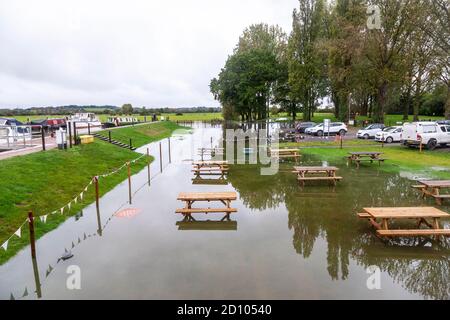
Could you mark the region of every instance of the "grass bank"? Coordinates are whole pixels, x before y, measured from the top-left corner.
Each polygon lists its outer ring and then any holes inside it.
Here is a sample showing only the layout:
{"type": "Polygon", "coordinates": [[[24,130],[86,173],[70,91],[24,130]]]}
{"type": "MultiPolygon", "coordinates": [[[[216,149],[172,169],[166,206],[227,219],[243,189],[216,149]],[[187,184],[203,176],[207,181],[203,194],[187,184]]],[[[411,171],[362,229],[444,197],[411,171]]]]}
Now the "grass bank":
{"type": "Polygon", "coordinates": [[[112,139],[119,141],[123,143],[129,144],[130,139],[132,139],[132,145],[135,147],[140,147],[146,144],[169,137],[175,130],[179,130],[186,129],[186,127],[182,127],[171,121],[162,121],[164,122],[151,123],[131,126],[109,130],[104,130],[98,133],[106,137],[108,136],[108,131],[111,131],[111,135],[112,139]]]}
{"type": "MultiPolygon", "coordinates": [[[[51,150],[8,159],[0,161],[0,245],[11,236],[26,219],[28,211],[32,210],[35,215],[45,215],[59,209],[77,196],[91,180],[94,176],[108,173],[119,167],[125,162],[138,158],[140,154],[97,140],[93,144],[82,145],[66,150],[51,150]]],[[[36,219],[36,234],[37,238],[54,229],[61,223],[95,200],[94,188],[90,187],[84,195],[84,200],[72,205],[71,210],[63,215],[59,214],[49,215],[47,221],[43,223],[36,219]]],[[[131,128],[139,131],[139,142],[144,144],[169,136],[178,126],[169,123],[159,124],[155,123],[151,130],[147,128],[131,128]]],[[[7,252],[0,248],[0,264],[5,262],[22,248],[29,243],[28,230],[26,226],[22,231],[22,238],[13,236],[9,242],[7,252]]],[[[126,170],[122,170],[116,174],[100,180],[100,193],[103,195],[125,179],[127,175],[126,170]]],[[[143,169],[151,158],[144,157],[132,165],[132,174],[136,173],[143,169]]],[[[117,129],[124,130],[129,128],[117,129]]]]}

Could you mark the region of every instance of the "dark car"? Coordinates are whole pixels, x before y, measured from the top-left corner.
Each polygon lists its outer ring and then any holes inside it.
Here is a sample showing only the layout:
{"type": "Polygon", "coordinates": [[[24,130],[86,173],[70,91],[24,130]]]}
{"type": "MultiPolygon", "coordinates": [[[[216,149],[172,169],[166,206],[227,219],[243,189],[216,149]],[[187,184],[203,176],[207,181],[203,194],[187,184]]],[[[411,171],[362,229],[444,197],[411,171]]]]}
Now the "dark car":
{"type": "Polygon", "coordinates": [[[302,122],[298,124],[297,123],[296,130],[299,133],[305,133],[305,130],[308,128],[316,126],[316,123],[312,122],[302,122]]]}

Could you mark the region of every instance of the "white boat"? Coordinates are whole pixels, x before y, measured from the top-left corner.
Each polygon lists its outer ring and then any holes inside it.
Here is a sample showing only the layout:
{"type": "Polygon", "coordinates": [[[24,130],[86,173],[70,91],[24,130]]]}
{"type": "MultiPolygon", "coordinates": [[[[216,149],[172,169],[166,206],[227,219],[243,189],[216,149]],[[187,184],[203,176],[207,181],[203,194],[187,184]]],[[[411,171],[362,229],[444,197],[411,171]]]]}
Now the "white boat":
{"type": "Polygon", "coordinates": [[[69,121],[72,123],[76,123],[77,130],[78,129],[82,129],[90,127],[91,128],[97,127],[101,127],[103,125],[102,124],[94,113],[76,113],[76,114],[70,117],[69,121]]]}
{"type": "Polygon", "coordinates": [[[31,126],[6,125],[0,120],[0,146],[8,146],[8,147],[17,143],[27,141],[32,139],[31,126]]]}

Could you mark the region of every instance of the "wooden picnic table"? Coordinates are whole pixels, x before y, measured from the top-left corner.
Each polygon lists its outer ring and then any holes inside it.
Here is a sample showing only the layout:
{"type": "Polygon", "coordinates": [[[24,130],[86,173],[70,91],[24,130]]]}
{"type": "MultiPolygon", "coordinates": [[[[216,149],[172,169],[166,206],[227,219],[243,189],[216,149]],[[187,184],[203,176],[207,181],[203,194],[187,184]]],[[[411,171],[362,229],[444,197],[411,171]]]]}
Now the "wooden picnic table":
{"type": "Polygon", "coordinates": [[[370,161],[372,164],[374,161],[378,161],[379,165],[387,159],[379,157],[384,153],[380,152],[349,152],[349,156],[347,158],[350,164],[355,161],[358,169],[360,167],[360,163],[364,161],[370,161]]]}
{"type": "Polygon", "coordinates": [[[297,178],[302,184],[304,187],[305,181],[316,181],[320,180],[331,181],[335,186],[337,181],[344,179],[336,175],[337,170],[340,170],[336,167],[330,166],[295,166],[293,173],[297,173],[297,178]]]}
{"type": "Polygon", "coordinates": [[[236,192],[206,192],[202,193],[180,193],[177,199],[185,202],[185,207],[180,209],[176,209],[176,213],[182,213],[186,221],[194,221],[196,220],[192,217],[192,213],[225,213],[225,215],[221,221],[225,220],[225,219],[229,220],[231,213],[237,212],[237,209],[231,207],[231,201],[237,199],[237,195],[236,192]],[[192,205],[196,202],[200,202],[198,201],[205,202],[203,201],[212,202],[221,202],[226,207],[216,208],[193,208],[192,205]]]}
{"type": "Polygon", "coordinates": [[[227,173],[229,169],[228,165],[228,161],[195,161],[191,164],[193,165],[193,170],[191,171],[195,172],[198,177],[202,174],[217,175],[223,176],[227,173]]]}
{"type": "Polygon", "coordinates": [[[300,150],[298,149],[270,149],[270,155],[271,157],[280,158],[297,158],[301,157],[300,150]]]}
{"type": "Polygon", "coordinates": [[[379,208],[364,208],[364,213],[358,213],[358,217],[364,219],[368,219],[375,228],[379,236],[387,237],[408,236],[450,236],[450,229],[440,229],[440,218],[450,218],[450,214],[433,207],[381,207],[379,208]],[[417,225],[415,229],[397,230],[393,230],[389,228],[389,222],[395,220],[401,220],[404,219],[414,219],[417,221],[417,225]],[[420,229],[421,224],[425,224],[430,229],[420,229]],[[431,223],[426,219],[432,219],[431,223]]]}
{"type": "Polygon", "coordinates": [[[422,198],[425,198],[426,196],[433,197],[436,201],[438,205],[442,205],[444,199],[450,199],[450,194],[442,194],[440,189],[450,189],[450,180],[419,180],[420,185],[415,185],[411,187],[418,189],[422,192],[422,198]]]}

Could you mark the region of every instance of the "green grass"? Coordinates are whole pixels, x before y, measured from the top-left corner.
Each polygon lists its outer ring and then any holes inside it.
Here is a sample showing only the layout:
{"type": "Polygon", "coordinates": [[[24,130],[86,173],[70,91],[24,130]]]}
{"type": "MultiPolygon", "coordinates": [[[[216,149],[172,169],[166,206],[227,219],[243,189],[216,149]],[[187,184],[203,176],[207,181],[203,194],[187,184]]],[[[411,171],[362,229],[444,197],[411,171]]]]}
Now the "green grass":
{"type": "Polygon", "coordinates": [[[383,152],[383,158],[389,159],[378,168],[388,172],[395,172],[406,171],[414,173],[425,172],[433,178],[446,179],[450,179],[450,152],[444,152],[424,150],[421,154],[418,149],[411,149],[401,146],[395,146],[382,148],[380,147],[370,147],[355,146],[342,149],[336,148],[304,148],[301,152],[305,154],[317,155],[320,159],[329,161],[343,159],[348,156],[348,152],[369,151],[383,152]],[[441,170],[433,170],[433,167],[443,169],[441,170]]]}
{"type": "MultiPolygon", "coordinates": [[[[279,144],[281,148],[312,147],[340,147],[340,141],[335,141],[335,137],[331,136],[329,140],[312,141],[290,142],[284,142],[279,144]]],[[[343,140],[343,147],[356,146],[381,146],[381,143],[378,143],[372,140],[356,139],[349,140],[343,140]]]]}
{"type": "Polygon", "coordinates": [[[126,144],[129,144],[130,137],[132,140],[132,145],[135,147],[140,147],[146,144],[169,137],[173,131],[177,130],[186,129],[186,127],[182,127],[171,121],[162,121],[164,122],[153,123],[131,126],[109,130],[104,130],[99,133],[108,138],[108,131],[111,131],[111,138],[126,144]]]}
{"type": "MultiPolygon", "coordinates": [[[[140,154],[113,145],[108,143],[96,140],[93,144],[82,145],[66,150],[50,150],[12,158],[0,161],[0,245],[11,236],[26,219],[28,211],[32,210],[36,216],[44,215],[59,209],[77,196],[91,180],[94,176],[108,173],[119,167],[126,162],[138,158],[140,154]]],[[[61,223],[95,200],[94,195],[94,189],[91,185],[83,201],[72,205],[71,210],[63,215],[59,214],[49,215],[45,224],[36,219],[36,234],[37,238],[54,229],[61,223]]],[[[170,135],[178,126],[169,122],[153,124],[151,128],[146,126],[120,129],[129,132],[135,129],[134,135],[139,143],[149,142],[164,138],[170,135]]],[[[13,236],[9,243],[7,252],[0,248],[0,264],[6,261],[30,242],[27,226],[22,231],[22,238],[13,236]]],[[[100,192],[102,196],[127,177],[126,170],[122,170],[118,173],[105,178],[100,178],[100,192]]],[[[144,157],[131,166],[134,175],[147,165],[151,158],[144,157]]]]}

